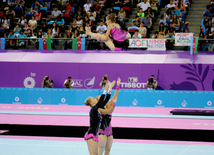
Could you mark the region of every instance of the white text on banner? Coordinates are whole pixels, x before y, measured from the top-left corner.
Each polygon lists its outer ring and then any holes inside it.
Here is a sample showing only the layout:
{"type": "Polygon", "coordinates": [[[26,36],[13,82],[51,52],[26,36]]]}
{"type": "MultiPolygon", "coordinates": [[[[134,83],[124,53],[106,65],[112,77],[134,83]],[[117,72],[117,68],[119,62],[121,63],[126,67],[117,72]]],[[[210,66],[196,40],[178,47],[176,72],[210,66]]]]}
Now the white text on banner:
{"type": "Polygon", "coordinates": [[[147,48],[147,40],[141,39],[129,39],[129,47],[132,48],[147,48]]]}
{"type": "Polygon", "coordinates": [[[148,49],[146,50],[166,50],[165,41],[165,39],[149,39],[148,42],[148,49]]]}
{"type": "Polygon", "coordinates": [[[175,36],[175,46],[190,46],[190,37],[194,35],[191,33],[176,33],[175,36]]]}

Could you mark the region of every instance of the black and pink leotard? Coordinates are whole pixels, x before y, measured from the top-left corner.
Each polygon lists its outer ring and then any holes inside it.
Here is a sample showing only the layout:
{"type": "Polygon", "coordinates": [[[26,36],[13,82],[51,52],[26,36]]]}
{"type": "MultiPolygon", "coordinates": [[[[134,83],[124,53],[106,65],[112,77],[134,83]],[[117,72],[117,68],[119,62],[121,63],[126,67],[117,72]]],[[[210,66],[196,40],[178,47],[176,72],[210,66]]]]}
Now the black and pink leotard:
{"type": "Polygon", "coordinates": [[[95,106],[91,108],[89,115],[90,115],[90,126],[84,137],[85,140],[88,140],[89,138],[93,138],[93,140],[97,142],[99,141],[98,137],[98,133],[99,131],[102,118],[102,117],[98,111],[98,108],[101,108],[105,106],[107,102],[108,99],[109,101],[108,96],[109,96],[108,94],[106,98],[107,100],[104,100],[105,96],[105,93],[103,93],[100,98],[98,102],[95,106]]]}

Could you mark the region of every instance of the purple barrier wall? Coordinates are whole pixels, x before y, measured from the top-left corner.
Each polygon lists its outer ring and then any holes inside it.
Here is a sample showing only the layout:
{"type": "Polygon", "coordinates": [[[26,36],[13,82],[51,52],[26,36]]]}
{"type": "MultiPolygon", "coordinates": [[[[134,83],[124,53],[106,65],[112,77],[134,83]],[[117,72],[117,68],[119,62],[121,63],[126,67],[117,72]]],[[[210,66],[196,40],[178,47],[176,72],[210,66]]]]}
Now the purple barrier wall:
{"type": "MultiPolygon", "coordinates": [[[[214,64],[201,64],[200,62],[197,64],[192,64],[180,61],[182,63],[168,63],[170,59],[166,59],[167,63],[156,63],[152,62],[153,59],[151,57],[151,63],[145,61],[141,63],[130,63],[128,59],[123,61],[129,63],[115,63],[117,61],[113,61],[114,63],[100,63],[94,62],[87,63],[83,61],[83,60],[88,58],[85,56],[80,60],[80,63],[74,62],[58,62],[49,62],[35,62],[29,61],[24,57],[21,58],[21,60],[14,62],[6,62],[0,61],[0,87],[16,87],[33,86],[41,89],[41,84],[44,76],[47,75],[54,81],[54,88],[62,88],[64,80],[71,75],[75,83],[75,88],[87,89],[91,88],[96,89],[100,89],[99,84],[102,78],[105,74],[109,74],[109,81],[115,80],[120,76],[122,81],[121,86],[122,89],[146,89],[145,85],[151,74],[155,75],[155,79],[157,79],[158,72],[159,70],[159,77],[158,81],[159,89],[170,90],[199,90],[214,91],[214,64]],[[131,77],[137,78],[137,81],[133,82],[128,82],[131,77]]],[[[114,54],[110,56],[108,59],[119,56],[121,54],[114,54]]],[[[30,56],[33,60],[34,55],[30,56]]],[[[89,55],[90,57],[93,55],[89,55]]],[[[170,56],[168,55],[166,58],[170,56]]]]}

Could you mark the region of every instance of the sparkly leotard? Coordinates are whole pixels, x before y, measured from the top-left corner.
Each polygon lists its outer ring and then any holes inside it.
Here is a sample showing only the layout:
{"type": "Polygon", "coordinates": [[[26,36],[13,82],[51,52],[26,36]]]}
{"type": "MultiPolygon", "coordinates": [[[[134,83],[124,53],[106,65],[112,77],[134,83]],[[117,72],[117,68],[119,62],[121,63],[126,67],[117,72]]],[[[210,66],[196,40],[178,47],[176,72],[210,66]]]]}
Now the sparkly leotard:
{"type": "MultiPolygon", "coordinates": [[[[97,142],[99,141],[98,137],[98,133],[100,128],[100,124],[102,119],[102,117],[98,111],[98,108],[100,108],[104,107],[107,102],[108,101],[104,100],[105,94],[102,94],[98,102],[95,106],[91,108],[89,115],[90,115],[90,126],[84,137],[85,140],[88,140],[89,138],[93,138],[93,140],[97,142]]],[[[108,98],[108,95],[107,96],[108,98]]]]}

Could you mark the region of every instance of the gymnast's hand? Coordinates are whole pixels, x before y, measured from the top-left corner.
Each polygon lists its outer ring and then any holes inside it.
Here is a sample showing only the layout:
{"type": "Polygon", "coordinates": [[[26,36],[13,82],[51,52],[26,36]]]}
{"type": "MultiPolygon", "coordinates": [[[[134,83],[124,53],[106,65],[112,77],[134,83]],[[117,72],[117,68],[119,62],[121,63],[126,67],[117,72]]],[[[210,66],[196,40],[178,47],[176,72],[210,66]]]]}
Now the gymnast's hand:
{"type": "Polygon", "coordinates": [[[115,103],[117,102],[117,101],[117,97],[112,100],[114,104],[115,103]]]}
{"type": "Polygon", "coordinates": [[[88,26],[85,27],[86,33],[86,35],[89,35],[91,32],[91,28],[88,26]]]}
{"type": "Polygon", "coordinates": [[[117,81],[117,85],[120,85],[121,81],[120,77],[118,77],[117,81]]]}

